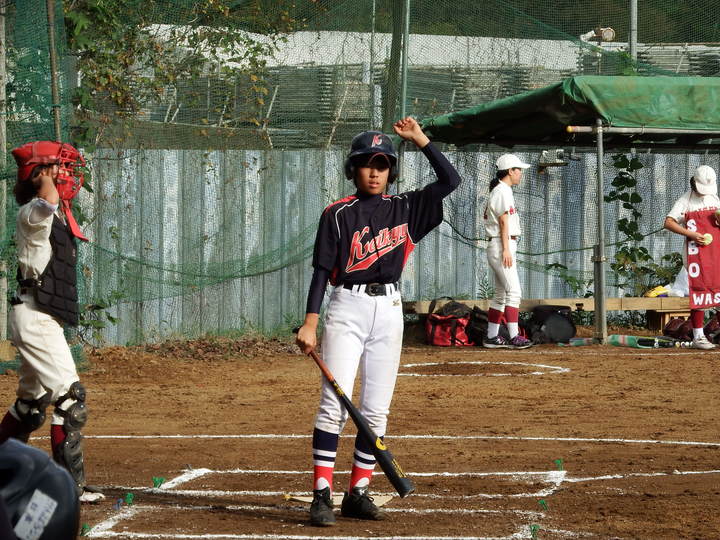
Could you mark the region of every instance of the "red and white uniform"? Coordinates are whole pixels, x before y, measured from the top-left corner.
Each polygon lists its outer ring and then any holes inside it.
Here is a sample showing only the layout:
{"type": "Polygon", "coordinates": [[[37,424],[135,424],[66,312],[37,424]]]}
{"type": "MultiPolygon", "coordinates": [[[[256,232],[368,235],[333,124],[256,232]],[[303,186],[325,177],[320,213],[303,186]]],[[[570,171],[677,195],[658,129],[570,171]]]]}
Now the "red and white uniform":
{"type": "Polygon", "coordinates": [[[495,280],[495,293],[489,307],[502,312],[506,306],[518,308],[521,300],[521,291],[516,258],[517,242],[522,233],[519,215],[511,187],[501,180],[490,193],[484,217],[484,223],[489,242],[486,252],[489,265],[494,272],[495,280]],[[507,220],[509,240],[509,247],[512,257],[512,265],[508,267],[503,266],[503,247],[500,235],[500,217],[505,213],[509,214],[507,220]]]}

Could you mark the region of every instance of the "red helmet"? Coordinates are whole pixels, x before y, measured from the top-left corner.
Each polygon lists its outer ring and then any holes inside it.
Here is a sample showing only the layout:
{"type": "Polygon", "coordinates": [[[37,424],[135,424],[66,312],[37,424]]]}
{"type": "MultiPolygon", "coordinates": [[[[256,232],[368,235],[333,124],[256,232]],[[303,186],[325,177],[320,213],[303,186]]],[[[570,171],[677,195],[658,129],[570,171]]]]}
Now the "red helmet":
{"type": "Polygon", "coordinates": [[[84,180],[84,176],[81,170],[76,171],[76,167],[85,167],[85,161],[79,151],[69,144],[51,141],[37,141],[27,143],[11,151],[18,165],[18,180],[28,180],[35,166],[44,164],[51,165],[58,165],[59,169],[57,179],[57,189],[61,199],[69,201],[75,197],[82,187],[84,180]]]}

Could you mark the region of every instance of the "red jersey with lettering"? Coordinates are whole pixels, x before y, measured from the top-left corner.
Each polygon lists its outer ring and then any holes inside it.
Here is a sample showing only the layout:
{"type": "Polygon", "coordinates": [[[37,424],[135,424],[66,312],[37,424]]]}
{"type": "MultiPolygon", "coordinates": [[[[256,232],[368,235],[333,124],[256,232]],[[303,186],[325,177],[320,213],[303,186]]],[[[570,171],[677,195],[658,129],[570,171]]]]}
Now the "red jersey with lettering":
{"type": "Polygon", "coordinates": [[[443,215],[442,196],[437,195],[430,184],[423,189],[396,195],[366,195],[359,192],[329,205],[322,214],[315,243],[313,266],[331,271],[330,284],[392,283],[398,281],[410,254],[421,239],[442,221],[443,215]]]}

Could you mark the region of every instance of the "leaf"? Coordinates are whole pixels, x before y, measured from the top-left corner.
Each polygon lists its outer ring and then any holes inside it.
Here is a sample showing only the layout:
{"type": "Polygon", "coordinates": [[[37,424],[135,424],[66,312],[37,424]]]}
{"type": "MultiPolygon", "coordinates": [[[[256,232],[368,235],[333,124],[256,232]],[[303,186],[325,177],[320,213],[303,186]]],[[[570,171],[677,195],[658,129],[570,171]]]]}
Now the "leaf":
{"type": "Polygon", "coordinates": [[[644,167],[644,166],[637,157],[633,157],[629,164],[629,168],[633,170],[638,170],[644,167]]]}
{"type": "Polygon", "coordinates": [[[613,156],[613,164],[615,168],[622,169],[628,168],[630,164],[630,162],[625,155],[615,155],[617,156],[613,156]]]}

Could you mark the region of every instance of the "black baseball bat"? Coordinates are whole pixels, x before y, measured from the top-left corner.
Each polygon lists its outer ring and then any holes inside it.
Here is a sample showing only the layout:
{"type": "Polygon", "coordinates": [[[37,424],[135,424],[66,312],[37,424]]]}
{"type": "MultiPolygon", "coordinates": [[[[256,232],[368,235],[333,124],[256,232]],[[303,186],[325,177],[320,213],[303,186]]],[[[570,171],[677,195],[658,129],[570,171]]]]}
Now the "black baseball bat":
{"type": "Polygon", "coordinates": [[[315,362],[354,422],[360,434],[370,443],[373,454],[378,464],[401,498],[403,498],[415,491],[414,483],[409,479],[382,439],[375,434],[365,418],[353,404],[339,385],[326,365],[313,349],[309,354],[315,362]]]}

